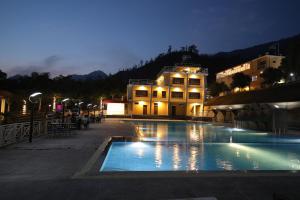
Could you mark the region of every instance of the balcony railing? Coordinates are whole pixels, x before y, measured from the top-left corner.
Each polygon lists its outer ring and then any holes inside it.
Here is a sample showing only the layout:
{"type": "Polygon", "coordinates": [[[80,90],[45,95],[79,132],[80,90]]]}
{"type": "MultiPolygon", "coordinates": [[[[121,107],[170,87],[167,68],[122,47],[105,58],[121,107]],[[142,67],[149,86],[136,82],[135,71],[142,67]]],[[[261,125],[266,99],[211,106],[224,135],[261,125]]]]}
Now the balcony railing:
{"type": "Polygon", "coordinates": [[[147,79],[130,79],[129,82],[130,85],[154,85],[155,83],[155,81],[147,79]]]}
{"type": "MultiPolygon", "coordinates": [[[[181,72],[178,69],[178,67],[185,67],[185,66],[183,65],[180,65],[176,66],[167,66],[163,67],[161,71],[158,73],[157,77],[158,77],[164,72],[181,72]]],[[[199,64],[198,66],[188,65],[190,66],[186,66],[187,67],[196,67],[199,69],[195,71],[197,72],[185,72],[189,74],[190,73],[194,74],[196,73],[208,75],[208,69],[206,68],[199,67],[199,64]]]]}

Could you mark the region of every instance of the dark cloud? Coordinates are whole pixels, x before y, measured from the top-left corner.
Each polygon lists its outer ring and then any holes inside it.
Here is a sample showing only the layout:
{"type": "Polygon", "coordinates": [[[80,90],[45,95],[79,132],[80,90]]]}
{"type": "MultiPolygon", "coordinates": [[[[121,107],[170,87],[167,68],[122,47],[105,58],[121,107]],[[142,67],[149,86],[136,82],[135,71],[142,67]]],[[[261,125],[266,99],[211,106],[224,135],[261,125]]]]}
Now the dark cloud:
{"type": "Polygon", "coordinates": [[[59,71],[55,70],[55,69],[61,60],[64,58],[58,55],[52,55],[48,57],[47,57],[38,64],[31,64],[25,65],[11,66],[7,72],[9,76],[15,75],[17,74],[24,75],[28,75],[32,73],[33,72],[40,72],[38,73],[45,72],[51,72],[51,74],[63,73],[66,71],[59,71]]]}
{"type": "Polygon", "coordinates": [[[50,56],[44,59],[44,65],[47,67],[52,67],[56,65],[57,63],[63,59],[61,56],[55,55],[51,55],[53,56],[50,56]]]}

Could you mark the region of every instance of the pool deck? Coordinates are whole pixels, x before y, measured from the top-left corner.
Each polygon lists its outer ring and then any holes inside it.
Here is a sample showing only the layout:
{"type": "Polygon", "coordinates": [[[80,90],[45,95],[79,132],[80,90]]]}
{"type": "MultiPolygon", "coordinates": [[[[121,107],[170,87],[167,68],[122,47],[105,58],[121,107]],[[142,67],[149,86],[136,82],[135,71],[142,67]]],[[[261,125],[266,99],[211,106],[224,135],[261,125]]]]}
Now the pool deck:
{"type": "Polygon", "coordinates": [[[300,184],[300,180],[299,173],[269,173],[265,174],[259,173],[243,173],[231,174],[233,173],[211,174],[199,173],[195,175],[191,173],[113,173],[97,176],[75,176],[86,170],[102,143],[112,136],[132,136],[133,132],[133,127],[127,123],[121,123],[117,120],[108,120],[100,124],[92,124],[88,130],[79,131],[73,136],[57,137],[53,138],[49,137],[34,138],[32,145],[26,142],[13,145],[0,149],[0,200],[13,199],[175,199],[205,197],[215,197],[219,200],[226,199],[248,199],[269,200],[273,199],[274,194],[282,199],[300,199],[300,192],[298,188],[300,184]]]}

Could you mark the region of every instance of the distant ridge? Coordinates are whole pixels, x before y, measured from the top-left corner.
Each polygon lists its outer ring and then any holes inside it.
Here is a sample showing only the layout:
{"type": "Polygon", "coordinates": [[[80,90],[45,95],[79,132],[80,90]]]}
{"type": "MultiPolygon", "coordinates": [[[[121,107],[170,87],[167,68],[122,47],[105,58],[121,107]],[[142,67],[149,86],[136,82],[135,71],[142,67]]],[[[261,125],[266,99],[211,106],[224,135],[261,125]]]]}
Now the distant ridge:
{"type": "Polygon", "coordinates": [[[82,75],[78,75],[76,74],[70,75],[70,78],[77,81],[94,80],[99,80],[107,78],[107,73],[106,75],[103,71],[99,70],[95,70],[97,71],[94,71],[88,74],[82,75]]]}

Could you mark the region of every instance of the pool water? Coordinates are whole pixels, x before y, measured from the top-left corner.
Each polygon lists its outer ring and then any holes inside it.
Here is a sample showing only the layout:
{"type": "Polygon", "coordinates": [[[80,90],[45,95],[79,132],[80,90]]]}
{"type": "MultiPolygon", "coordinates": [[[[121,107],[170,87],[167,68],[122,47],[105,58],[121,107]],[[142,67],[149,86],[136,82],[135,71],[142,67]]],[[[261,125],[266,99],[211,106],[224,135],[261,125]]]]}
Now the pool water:
{"type": "Polygon", "coordinates": [[[224,127],[206,123],[194,122],[176,122],[132,121],[136,127],[139,142],[113,142],[110,147],[105,159],[101,167],[100,171],[188,171],[201,170],[208,171],[231,170],[300,170],[300,137],[282,136],[277,136],[263,132],[224,127]]]}

